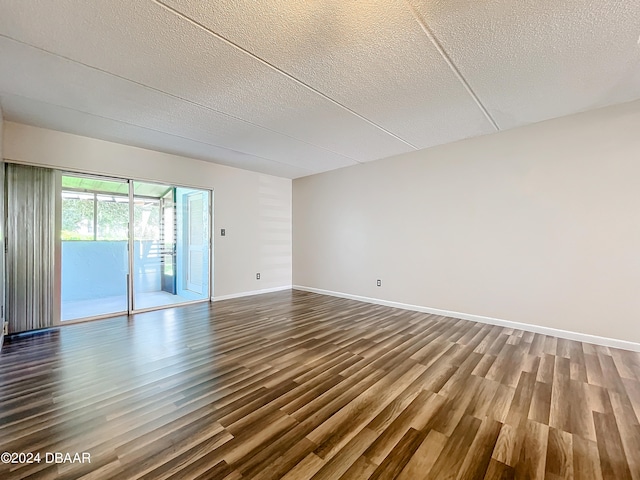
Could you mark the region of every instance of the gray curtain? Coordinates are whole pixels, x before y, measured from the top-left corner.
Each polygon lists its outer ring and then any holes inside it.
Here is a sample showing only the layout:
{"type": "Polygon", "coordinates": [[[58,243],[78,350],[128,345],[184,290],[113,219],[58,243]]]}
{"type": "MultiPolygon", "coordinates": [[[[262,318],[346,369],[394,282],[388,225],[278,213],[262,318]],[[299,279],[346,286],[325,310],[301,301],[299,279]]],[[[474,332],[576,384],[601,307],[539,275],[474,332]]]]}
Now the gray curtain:
{"type": "Polygon", "coordinates": [[[12,164],[7,164],[6,176],[7,214],[7,254],[6,258],[7,272],[7,316],[10,334],[52,326],[54,319],[55,211],[55,171],[50,169],[12,164]]]}

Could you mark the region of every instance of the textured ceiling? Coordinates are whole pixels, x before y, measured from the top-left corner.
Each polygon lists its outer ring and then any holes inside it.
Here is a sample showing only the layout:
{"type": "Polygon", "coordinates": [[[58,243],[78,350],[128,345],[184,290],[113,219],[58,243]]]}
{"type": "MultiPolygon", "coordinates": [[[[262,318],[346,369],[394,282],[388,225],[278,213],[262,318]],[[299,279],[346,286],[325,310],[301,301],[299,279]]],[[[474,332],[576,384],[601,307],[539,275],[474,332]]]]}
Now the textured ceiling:
{"type": "Polygon", "coordinates": [[[0,0],[0,97],[5,119],[188,156],[265,173],[294,178],[603,106],[640,98],[640,0],[482,0],[409,0],[359,1],[223,0],[207,2],[196,0],[0,0]]]}

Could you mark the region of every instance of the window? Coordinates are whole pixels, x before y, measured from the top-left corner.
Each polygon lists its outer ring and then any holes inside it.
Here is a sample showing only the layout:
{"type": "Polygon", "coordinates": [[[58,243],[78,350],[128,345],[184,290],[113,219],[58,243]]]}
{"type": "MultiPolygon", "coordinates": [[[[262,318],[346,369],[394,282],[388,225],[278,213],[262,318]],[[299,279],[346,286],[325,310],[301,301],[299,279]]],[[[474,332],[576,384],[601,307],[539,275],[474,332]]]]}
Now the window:
{"type": "Polygon", "coordinates": [[[80,241],[102,240],[107,241],[126,241],[128,237],[128,217],[129,213],[128,196],[111,194],[107,195],[94,192],[78,192],[62,190],[62,220],[61,239],[67,241],[75,240],[80,241]]]}

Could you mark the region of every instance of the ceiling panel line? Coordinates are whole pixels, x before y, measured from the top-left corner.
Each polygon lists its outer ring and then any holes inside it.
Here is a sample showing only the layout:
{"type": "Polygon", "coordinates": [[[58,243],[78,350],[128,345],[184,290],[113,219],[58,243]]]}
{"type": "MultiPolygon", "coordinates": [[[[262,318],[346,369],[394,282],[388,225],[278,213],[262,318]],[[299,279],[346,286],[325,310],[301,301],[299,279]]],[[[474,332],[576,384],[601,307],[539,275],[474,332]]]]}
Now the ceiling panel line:
{"type": "Polygon", "coordinates": [[[252,126],[305,144],[345,158],[356,163],[363,163],[343,153],[334,151],[324,146],[318,145],[282,132],[263,126],[233,115],[183,97],[131,79],[77,60],[17,39],[0,32],[0,37],[7,39],[65,60],[119,79],[187,103],[244,123],[252,126]]]}
{"type": "MultiPolygon", "coordinates": [[[[258,155],[203,141],[164,131],[106,116],[96,114],[82,110],[21,95],[0,91],[0,97],[11,97],[27,99],[31,101],[72,111],[98,118],[146,130],[181,139],[207,146],[221,149],[256,158],[288,167],[294,167],[312,173],[313,171],[305,167],[298,165],[276,160],[258,155]]],[[[230,165],[220,163],[221,165],[234,166],[230,165]]]]}
{"type": "Polygon", "coordinates": [[[404,0],[420,27],[445,61],[450,69],[462,84],[487,119],[497,131],[501,130],[497,123],[464,76],[462,74],[442,45],[428,25],[425,20],[412,4],[409,0],[404,0]]]}
{"type": "Polygon", "coordinates": [[[324,93],[318,90],[289,73],[239,45],[226,38],[203,24],[172,7],[163,3],[161,0],[150,0],[175,15],[179,17],[238,50],[264,65],[275,71],[326,100],[341,108],[360,119],[364,121],[397,140],[402,142],[415,150],[419,150],[419,148],[373,121],[362,115],[324,93]]]}

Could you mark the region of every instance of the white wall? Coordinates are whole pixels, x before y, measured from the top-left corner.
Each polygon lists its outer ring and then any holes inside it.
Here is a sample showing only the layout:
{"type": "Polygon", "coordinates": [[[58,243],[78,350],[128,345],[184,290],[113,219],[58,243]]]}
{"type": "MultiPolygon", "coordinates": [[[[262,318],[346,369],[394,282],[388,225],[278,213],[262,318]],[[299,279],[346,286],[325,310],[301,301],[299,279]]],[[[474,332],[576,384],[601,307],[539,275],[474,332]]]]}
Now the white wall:
{"type": "Polygon", "coordinates": [[[640,343],[640,101],[551,121],[295,180],[293,184],[293,280],[295,285],[535,325],[640,343]],[[382,287],[375,287],[377,278],[382,279],[382,287]]]}
{"type": "Polygon", "coordinates": [[[266,175],[144,149],[9,122],[5,122],[4,143],[6,159],[14,161],[76,171],[205,188],[214,190],[214,297],[220,297],[291,285],[291,180],[266,175]],[[220,228],[226,228],[226,237],[220,237],[220,228]],[[256,272],[261,272],[261,280],[256,280],[256,272]]]}

